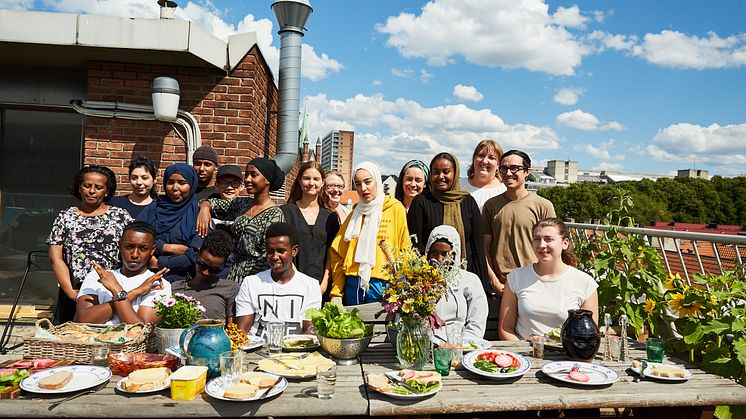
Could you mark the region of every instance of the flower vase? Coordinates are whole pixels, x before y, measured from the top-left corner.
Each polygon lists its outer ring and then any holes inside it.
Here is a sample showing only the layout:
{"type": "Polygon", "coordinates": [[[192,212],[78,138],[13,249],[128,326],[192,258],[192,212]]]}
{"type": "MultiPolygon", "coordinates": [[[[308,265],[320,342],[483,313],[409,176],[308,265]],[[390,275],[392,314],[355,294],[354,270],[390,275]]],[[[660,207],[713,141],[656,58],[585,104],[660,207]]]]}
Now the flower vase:
{"type": "Polygon", "coordinates": [[[427,327],[419,320],[413,317],[405,316],[401,320],[400,327],[396,339],[396,345],[397,357],[402,368],[407,369],[422,370],[430,355],[430,341],[427,327]]]}
{"type": "Polygon", "coordinates": [[[182,328],[163,328],[156,326],[155,331],[157,346],[158,353],[164,354],[166,349],[172,346],[179,346],[179,339],[182,333],[186,329],[182,328]]]}

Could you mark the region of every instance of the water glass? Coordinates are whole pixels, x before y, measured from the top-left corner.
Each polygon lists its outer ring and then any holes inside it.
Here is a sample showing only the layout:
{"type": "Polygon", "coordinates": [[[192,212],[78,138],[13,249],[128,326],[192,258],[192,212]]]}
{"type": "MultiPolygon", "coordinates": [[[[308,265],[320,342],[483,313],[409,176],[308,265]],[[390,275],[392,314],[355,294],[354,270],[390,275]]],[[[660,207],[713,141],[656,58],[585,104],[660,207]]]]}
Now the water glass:
{"type": "Polygon", "coordinates": [[[275,355],[279,355],[282,351],[283,341],[285,333],[285,323],[278,321],[274,321],[267,324],[266,332],[268,353],[270,356],[275,355]]]}
{"type": "Polygon", "coordinates": [[[433,358],[435,370],[443,376],[448,376],[450,372],[451,363],[452,357],[452,348],[438,347],[436,346],[433,350],[433,358]]]}
{"type": "Polygon", "coordinates": [[[648,338],[646,344],[646,349],[647,357],[648,361],[660,363],[663,362],[666,346],[666,340],[659,338],[648,338]]]}
{"type": "Polygon", "coordinates": [[[242,351],[228,351],[220,354],[220,372],[226,385],[232,385],[240,383],[240,379],[243,369],[243,363],[244,355],[242,351]]]}
{"type": "Polygon", "coordinates": [[[109,344],[104,344],[102,345],[96,345],[91,347],[91,355],[90,364],[104,367],[108,366],[108,357],[110,350],[109,344]]]}
{"type": "Polygon", "coordinates": [[[619,361],[621,356],[621,347],[622,341],[620,336],[611,335],[606,338],[609,340],[609,347],[611,359],[614,361],[619,361]]]}
{"type": "Polygon", "coordinates": [[[463,328],[461,325],[453,324],[446,327],[446,334],[447,338],[448,346],[451,350],[451,361],[452,365],[456,366],[460,364],[460,361],[463,354],[463,328]]]}
{"type": "Polygon", "coordinates": [[[319,365],[316,369],[317,395],[319,399],[329,399],[334,397],[337,374],[337,365],[319,365]]]}
{"type": "Polygon", "coordinates": [[[539,359],[543,359],[544,355],[545,341],[545,335],[531,335],[530,340],[533,351],[533,357],[539,359]]]}

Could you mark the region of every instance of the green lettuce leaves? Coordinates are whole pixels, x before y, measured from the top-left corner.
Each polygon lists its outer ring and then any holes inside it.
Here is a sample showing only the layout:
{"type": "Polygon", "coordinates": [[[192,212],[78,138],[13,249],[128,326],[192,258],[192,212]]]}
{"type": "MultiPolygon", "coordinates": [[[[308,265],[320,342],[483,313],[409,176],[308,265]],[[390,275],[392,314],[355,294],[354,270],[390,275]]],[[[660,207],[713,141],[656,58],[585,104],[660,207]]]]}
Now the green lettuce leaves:
{"type": "Polygon", "coordinates": [[[337,304],[328,302],[320,309],[310,309],[306,311],[305,316],[310,319],[318,335],[333,338],[360,338],[370,336],[373,331],[373,325],[364,323],[360,318],[358,313],[358,309],[354,308],[351,312],[347,312],[345,308],[337,304]]]}

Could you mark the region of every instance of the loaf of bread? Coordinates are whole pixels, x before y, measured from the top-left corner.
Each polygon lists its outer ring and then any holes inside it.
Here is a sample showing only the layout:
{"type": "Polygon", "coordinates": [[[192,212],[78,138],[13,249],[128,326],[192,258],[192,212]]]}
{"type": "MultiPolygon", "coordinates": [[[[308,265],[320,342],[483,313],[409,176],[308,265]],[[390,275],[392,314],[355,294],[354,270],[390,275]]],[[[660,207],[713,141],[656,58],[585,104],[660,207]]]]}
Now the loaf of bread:
{"type": "Polygon", "coordinates": [[[685,378],[685,372],[683,368],[678,367],[670,365],[656,365],[652,367],[651,375],[662,377],[671,378],[685,378]]]}
{"type": "Polygon", "coordinates": [[[73,372],[64,370],[62,371],[58,371],[38,381],[37,385],[41,388],[49,390],[54,390],[61,389],[71,381],[73,377],[73,372]]]}
{"type": "Polygon", "coordinates": [[[242,383],[231,385],[224,389],[224,397],[234,399],[246,399],[254,397],[256,393],[259,388],[253,385],[244,383],[242,383]]]}

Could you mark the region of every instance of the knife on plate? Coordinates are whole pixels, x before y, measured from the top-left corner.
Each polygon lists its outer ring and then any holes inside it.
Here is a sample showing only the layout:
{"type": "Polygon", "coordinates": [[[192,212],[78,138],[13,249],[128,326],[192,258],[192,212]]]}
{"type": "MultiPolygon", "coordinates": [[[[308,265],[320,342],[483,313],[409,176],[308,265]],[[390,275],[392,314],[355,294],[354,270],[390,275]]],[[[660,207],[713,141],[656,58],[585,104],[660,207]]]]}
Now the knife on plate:
{"type": "Polygon", "coordinates": [[[389,381],[406,389],[416,394],[422,394],[422,391],[406,383],[405,383],[403,379],[397,375],[391,375],[387,373],[388,374],[385,374],[389,381]]]}

